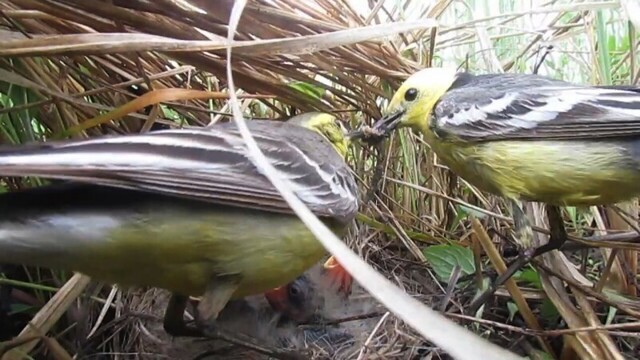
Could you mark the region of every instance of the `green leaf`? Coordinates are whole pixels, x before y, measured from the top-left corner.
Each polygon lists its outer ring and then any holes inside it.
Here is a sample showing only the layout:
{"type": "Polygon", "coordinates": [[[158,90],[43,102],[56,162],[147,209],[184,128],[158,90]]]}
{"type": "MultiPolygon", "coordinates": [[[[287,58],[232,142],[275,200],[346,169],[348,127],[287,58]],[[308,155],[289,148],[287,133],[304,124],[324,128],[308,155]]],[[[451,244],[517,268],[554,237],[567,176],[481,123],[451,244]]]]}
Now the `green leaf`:
{"type": "Polygon", "coordinates": [[[456,205],[456,207],[458,214],[465,214],[463,215],[474,217],[478,219],[482,219],[487,217],[487,214],[474,209],[473,208],[462,205],[456,205]]]}
{"type": "Polygon", "coordinates": [[[578,211],[576,207],[570,206],[568,206],[564,208],[568,214],[571,221],[575,228],[576,226],[577,228],[578,220],[578,211]]]}
{"type": "Polygon", "coordinates": [[[557,322],[560,316],[558,311],[553,302],[548,299],[543,299],[540,309],[540,313],[543,320],[547,322],[552,324],[557,322]]]}
{"type": "Polygon", "coordinates": [[[597,11],[595,20],[596,28],[596,34],[598,46],[599,64],[600,71],[604,85],[610,85],[612,80],[611,72],[611,60],[609,52],[607,46],[607,35],[606,22],[604,18],[603,11],[597,11]]]}
{"type": "Polygon", "coordinates": [[[387,98],[388,96],[389,100],[393,94],[394,94],[395,90],[388,81],[381,81],[381,82],[380,86],[385,94],[388,94],[387,98]]]}
{"type": "MultiPolygon", "coordinates": [[[[491,283],[491,279],[488,277],[483,277],[480,286],[477,288],[472,301],[475,300],[485,292],[489,287],[491,283]]],[[[485,304],[483,304],[474,315],[474,316],[478,318],[482,318],[485,307],[485,304]]],[[[477,326],[475,330],[479,329],[478,323],[473,326],[477,326]]]]}
{"type": "Polygon", "coordinates": [[[541,281],[538,272],[534,269],[530,267],[520,271],[513,276],[516,281],[522,281],[527,283],[535,287],[535,288],[542,289],[541,281]]]}
{"type": "Polygon", "coordinates": [[[324,88],[311,84],[303,82],[297,81],[295,82],[289,83],[289,86],[295,89],[312,97],[316,98],[321,99],[325,91],[324,88]]]}
{"type": "Polygon", "coordinates": [[[474,218],[482,219],[488,216],[484,213],[467,206],[461,205],[455,205],[456,215],[455,219],[451,222],[451,226],[449,231],[453,232],[459,224],[460,221],[469,217],[474,218]]]}
{"type": "Polygon", "coordinates": [[[519,312],[517,305],[513,302],[509,301],[508,303],[507,301],[507,308],[509,313],[508,320],[509,321],[513,321],[514,316],[519,312]]]}
{"type": "Polygon", "coordinates": [[[453,270],[456,265],[460,266],[462,274],[467,275],[473,274],[475,271],[475,266],[471,249],[455,244],[446,244],[442,245],[436,245],[428,247],[423,250],[423,253],[436,274],[440,281],[447,283],[453,270]]]}
{"type": "Polygon", "coordinates": [[[12,304],[11,303],[10,308],[8,315],[12,315],[20,313],[35,313],[34,309],[36,309],[35,307],[30,305],[24,304],[12,304]]]}
{"type": "Polygon", "coordinates": [[[546,352],[539,352],[542,358],[542,359],[547,360],[554,360],[555,358],[551,355],[546,352]]]}
{"type": "Polygon", "coordinates": [[[533,359],[538,360],[554,360],[555,358],[549,354],[543,351],[536,349],[534,349],[533,352],[534,356],[533,358],[530,356],[525,357],[524,359],[528,359],[533,360],[533,359]]]}
{"type": "Polygon", "coordinates": [[[609,307],[609,309],[607,313],[607,317],[606,320],[605,325],[611,325],[617,313],[617,309],[614,307],[609,307]]]}

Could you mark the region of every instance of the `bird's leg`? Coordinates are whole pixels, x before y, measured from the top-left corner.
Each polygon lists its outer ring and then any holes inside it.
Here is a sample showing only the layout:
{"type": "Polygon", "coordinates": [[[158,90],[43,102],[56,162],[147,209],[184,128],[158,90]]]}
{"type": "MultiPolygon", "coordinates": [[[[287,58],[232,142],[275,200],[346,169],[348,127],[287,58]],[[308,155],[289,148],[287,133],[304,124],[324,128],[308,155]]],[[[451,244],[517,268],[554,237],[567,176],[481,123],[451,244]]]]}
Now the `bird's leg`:
{"type": "Polygon", "coordinates": [[[560,249],[564,245],[568,238],[561,214],[560,207],[552,205],[546,205],[546,211],[549,224],[550,236],[548,242],[544,245],[536,249],[533,257],[541,255],[550,251],[560,249]]]}
{"type": "Polygon", "coordinates": [[[527,249],[532,249],[534,246],[534,242],[533,231],[530,223],[525,213],[523,203],[515,199],[511,199],[510,202],[516,237],[516,241],[519,244],[525,253],[527,249]]]}
{"type": "Polygon", "coordinates": [[[515,200],[511,200],[512,216],[514,220],[515,234],[516,234],[517,244],[521,247],[520,254],[507,268],[505,272],[497,277],[490,288],[491,294],[500,286],[504,284],[517,271],[525,265],[530,262],[532,258],[536,256],[536,250],[534,242],[534,237],[533,230],[524,210],[522,202],[515,200]]]}
{"type": "Polygon", "coordinates": [[[520,255],[509,265],[504,273],[500,275],[494,280],[486,291],[473,301],[469,308],[469,313],[474,314],[487,300],[489,296],[493,295],[497,288],[502,285],[517,271],[536,257],[553,250],[560,249],[567,239],[567,235],[561,215],[559,206],[549,205],[546,206],[546,211],[549,223],[550,233],[549,241],[544,245],[537,248],[533,248],[533,233],[529,222],[526,217],[518,219],[518,216],[525,216],[524,211],[520,204],[512,204],[514,222],[516,229],[516,234],[519,234],[521,242],[519,244],[524,246],[520,255]],[[522,228],[528,226],[528,230],[522,228]],[[518,215],[518,208],[520,211],[518,215]]]}
{"type": "Polygon", "coordinates": [[[519,202],[514,202],[514,222],[519,243],[522,247],[522,251],[520,256],[521,260],[516,259],[511,265],[508,270],[513,267],[515,268],[507,278],[507,279],[521,267],[528,263],[533,258],[553,250],[559,249],[567,240],[568,238],[561,215],[559,206],[549,205],[546,206],[546,211],[549,223],[550,235],[548,242],[540,247],[534,248],[533,232],[530,224],[519,202]]]}
{"type": "Polygon", "coordinates": [[[526,216],[523,205],[520,201],[510,198],[510,202],[516,237],[517,244],[521,247],[520,255],[508,266],[505,272],[501,274],[493,281],[485,291],[472,301],[467,310],[469,314],[475,314],[480,307],[487,301],[489,297],[493,295],[499,286],[503,285],[517,271],[529,262],[535,256],[536,250],[534,246],[533,230],[529,221],[526,216]]]}
{"type": "Polygon", "coordinates": [[[169,300],[165,313],[163,324],[165,331],[169,334],[176,337],[199,337],[203,336],[202,331],[201,331],[195,327],[191,327],[186,324],[183,316],[188,302],[188,297],[186,296],[176,294],[172,294],[169,300]]]}
{"type": "Polygon", "coordinates": [[[215,330],[217,327],[215,323],[219,313],[226,305],[230,301],[233,294],[237,289],[241,279],[240,275],[234,274],[215,276],[209,284],[197,307],[196,322],[197,326],[202,329],[206,336],[211,336],[206,333],[210,330],[215,330]]]}

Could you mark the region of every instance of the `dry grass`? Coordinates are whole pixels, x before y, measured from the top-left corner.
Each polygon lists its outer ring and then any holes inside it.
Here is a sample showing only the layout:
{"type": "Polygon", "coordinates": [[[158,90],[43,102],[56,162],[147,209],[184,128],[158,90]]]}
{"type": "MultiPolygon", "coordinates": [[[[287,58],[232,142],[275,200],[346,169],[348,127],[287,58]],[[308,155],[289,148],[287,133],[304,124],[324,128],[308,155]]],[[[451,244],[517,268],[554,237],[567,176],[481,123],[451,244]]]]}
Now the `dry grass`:
{"type": "MultiPolygon", "coordinates": [[[[511,1],[432,1],[428,6],[418,1],[264,0],[250,1],[240,22],[238,51],[233,63],[235,84],[246,96],[241,104],[248,118],[278,118],[309,110],[336,111],[352,125],[375,118],[388,97],[404,76],[425,65],[453,64],[478,72],[518,71],[529,73],[548,44],[554,46],[539,72],[579,82],[637,84],[639,77],[636,32],[626,21],[616,1],[539,1],[525,2],[511,1]],[[355,27],[432,17],[442,22],[437,31],[422,27],[393,36],[341,46],[355,38],[371,36],[373,30],[361,31],[355,27]],[[344,36],[313,37],[341,30],[344,36]],[[265,45],[266,38],[280,40],[265,45]],[[309,52],[316,46],[325,50],[309,52]]],[[[537,359],[542,348],[556,358],[603,358],[620,359],[640,353],[640,306],[638,302],[638,246],[636,242],[595,243],[591,250],[574,241],[566,251],[550,253],[522,273],[535,281],[525,281],[523,275],[503,289],[475,316],[462,315],[483,275],[496,273],[502,258],[510,258],[516,253],[508,240],[511,226],[501,199],[481,193],[441,166],[423,142],[407,132],[394,136],[385,146],[380,171],[375,170],[376,151],[359,147],[353,148],[353,167],[361,180],[364,202],[358,223],[347,240],[367,261],[409,293],[494,342],[537,359]],[[474,249],[477,274],[440,281],[423,252],[429,245],[455,243],[474,249]],[[484,211],[477,221],[472,221],[476,206],[484,211]],[[372,184],[381,191],[370,192],[372,184]]],[[[58,138],[145,131],[155,126],[201,126],[228,116],[224,51],[220,49],[233,0],[190,0],[205,13],[187,9],[178,1],[92,1],[6,0],[0,3],[0,80],[0,126],[5,144],[58,138]],[[211,93],[187,93],[185,89],[204,90],[211,93]],[[127,114],[106,113],[115,109],[127,114]]],[[[82,298],[49,332],[67,352],[86,359],[106,354],[125,359],[149,350],[142,339],[148,330],[131,311],[154,315],[155,289],[145,294],[113,291],[99,287],[84,291],[93,298],[82,298]]],[[[347,352],[349,358],[411,358],[418,355],[447,358],[395,318],[388,315],[372,335],[366,349],[347,352]]],[[[619,206],[632,215],[632,222],[614,208],[563,209],[567,227],[573,238],[636,229],[638,210],[636,202],[619,206]]],[[[65,282],[58,274],[43,271],[28,279],[19,268],[10,277],[24,282],[26,297],[36,310],[52,295],[37,284],[60,286],[65,282]]],[[[547,226],[538,204],[530,204],[530,214],[541,229],[547,226]]],[[[46,342],[35,347],[32,354],[59,354],[46,342]]],[[[34,184],[7,179],[8,189],[34,184]]],[[[394,31],[393,26],[378,31],[394,31]]]]}

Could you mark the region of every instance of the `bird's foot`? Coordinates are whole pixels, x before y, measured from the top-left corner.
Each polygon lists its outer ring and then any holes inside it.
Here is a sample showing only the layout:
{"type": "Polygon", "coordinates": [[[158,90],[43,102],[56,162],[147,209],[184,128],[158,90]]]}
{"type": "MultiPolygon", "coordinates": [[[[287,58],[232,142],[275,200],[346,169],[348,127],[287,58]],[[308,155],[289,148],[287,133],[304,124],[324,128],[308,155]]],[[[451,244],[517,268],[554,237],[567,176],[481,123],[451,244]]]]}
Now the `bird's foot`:
{"type": "Polygon", "coordinates": [[[534,258],[550,251],[558,249],[566,242],[567,238],[566,230],[562,219],[559,207],[548,205],[546,209],[551,234],[548,242],[544,245],[536,248],[529,246],[533,244],[533,232],[528,220],[526,218],[521,204],[514,203],[512,208],[518,242],[523,248],[518,256],[507,268],[505,272],[500,275],[490,284],[489,288],[474,300],[468,308],[468,314],[475,314],[480,307],[494,294],[498,287],[502,285],[521,268],[527,264],[534,258]]]}
{"type": "Polygon", "coordinates": [[[467,309],[468,314],[474,315],[481,306],[485,304],[488,300],[495,292],[502,285],[518,271],[518,270],[531,261],[535,253],[535,249],[526,249],[520,253],[520,254],[507,268],[504,272],[495,278],[486,290],[475,299],[472,302],[467,309]]]}
{"type": "Polygon", "coordinates": [[[504,284],[518,270],[532,259],[535,251],[534,244],[533,230],[526,216],[522,202],[515,199],[510,199],[510,203],[514,226],[516,244],[522,249],[519,255],[507,268],[505,272],[499,275],[494,279],[486,290],[475,299],[472,302],[467,309],[468,314],[475,314],[482,305],[484,305],[500,286],[504,284]]]}

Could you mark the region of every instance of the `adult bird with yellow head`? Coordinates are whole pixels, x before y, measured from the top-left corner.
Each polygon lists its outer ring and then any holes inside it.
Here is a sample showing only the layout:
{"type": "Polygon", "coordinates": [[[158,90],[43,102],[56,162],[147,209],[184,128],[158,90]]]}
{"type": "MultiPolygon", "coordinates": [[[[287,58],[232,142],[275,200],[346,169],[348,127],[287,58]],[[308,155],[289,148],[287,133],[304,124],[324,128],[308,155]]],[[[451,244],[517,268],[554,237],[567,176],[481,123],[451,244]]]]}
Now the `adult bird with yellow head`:
{"type": "MultiPolygon", "coordinates": [[[[234,123],[224,123],[205,128],[163,130],[140,134],[14,147],[0,151],[0,173],[4,176],[33,176],[65,180],[69,182],[0,195],[0,263],[15,263],[81,272],[96,279],[126,286],[146,286],[164,288],[174,293],[165,317],[165,329],[173,335],[226,337],[215,328],[215,318],[229,300],[265,292],[289,282],[319,261],[327,251],[290,209],[282,197],[254,163],[234,123]],[[197,328],[187,328],[182,317],[188,296],[201,296],[197,328]]],[[[357,188],[350,170],[344,160],[349,140],[340,121],[330,114],[312,113],[286,121],[248,121],[247,125],[262,151],[300,199],[339,235],[343,235],[358,210],[357,188]]],[[[339,277],[345,275],[338,269],[331,270],[339,277]]]]}
{"type": "Polygon", "coordinates": [[[523,74],[500,74],[474,75],[457,72],[451,69],[430,68],[421,71],[408,78],[394,95],[386,110],[387,115],[373,126],[374,131],[388,132],[396,128],[409,127],[424,135],[427,142],[442,161],[460,176],[480,189],[512,199],[543,202],[548,204],[574,206],[608,204],[628,199],[640,193],[640,90],[627,87],[578,85],[537,75],[523,74]]]}
{"type": "Polygon", "coordinates": [[[461,178],[482,190],[507,198],[510,202],[518,241],[526,258],[560,247],[565,239],[550,239],[549,243],[535,251],[531,226],[525,216],[521,201],[535,201],[549,204],[548,210],[557,206],[583,206],[609,204],[630,199],[640,194],[640,89],[632,86],[593,86],[577,84],[533,74],[492,74],[476,75],[447,68],[426,68],[408,77],[395,93],[381,118],[367,131],[376,137],[389,134],[395,129],[410,128],[422,135],[439,159],[461,178]]]}

